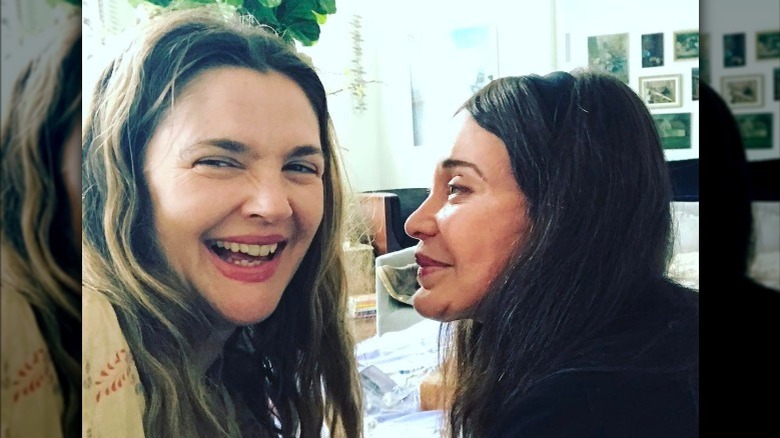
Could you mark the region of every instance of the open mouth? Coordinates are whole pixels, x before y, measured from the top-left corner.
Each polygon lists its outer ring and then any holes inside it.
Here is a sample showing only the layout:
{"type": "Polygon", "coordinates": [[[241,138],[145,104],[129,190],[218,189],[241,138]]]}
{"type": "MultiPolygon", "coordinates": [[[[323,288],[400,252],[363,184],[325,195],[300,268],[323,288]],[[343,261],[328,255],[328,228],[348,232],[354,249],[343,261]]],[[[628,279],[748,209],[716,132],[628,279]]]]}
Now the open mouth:
{"type": "Polygon", "coordinates": [[[273,260],[286,246],[286,242],[280,242],[272,244],[263,245],[247,244],[218,240],[210,240],[205,243],[209,249],[222,260],[233,265],[245,267],[254,267],[273,260]]]}

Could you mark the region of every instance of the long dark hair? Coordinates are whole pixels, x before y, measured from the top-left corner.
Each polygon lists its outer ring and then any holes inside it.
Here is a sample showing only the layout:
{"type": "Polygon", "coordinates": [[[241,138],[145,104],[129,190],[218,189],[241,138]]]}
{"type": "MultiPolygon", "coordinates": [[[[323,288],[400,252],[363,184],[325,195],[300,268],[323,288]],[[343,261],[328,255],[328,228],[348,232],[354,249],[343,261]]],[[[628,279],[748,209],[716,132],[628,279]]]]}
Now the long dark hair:
{"type": "Polygon", "coordinates": [[[7,108],[3,110],[0,183],[2,192],[2,287],[18,293],[30,304],[54,364],[65,403],[65,409],[61,422],[64,436],[78,436],[81,422],[81,319],[80,260],[71,222],[73,206],[69,204],[62,169],[66,141],[73,132],[80,129],[81,103],[82,44],[80,14],[73,14],[61,23],[41,51],[34,53],[14,82],[7,108]]]}
{"type": "Polygon", "coordinates": [[[630,352],[622,348],[626,340],[643,336],[647,340],[667,335],[656,333],[612,335],[608,328],[650,294],[681,290],[665,277],[672,239],[671,186],[667,166],[653,120],[640,98],[628,87],[613,77],[584,71],[540,76],[507,77],[495,80],[469,99],[462,107],[483,128],[499,137],[507,147],[514,175],[528,202],[527,213],[532,225],[521,246],[478,307],[476,320],[457,321],[448,351],[452,370],[445,379],[454,387],[449,414],[449,431],[452,436],[496,436],[490,426],[508,421],[507,416],[535,382],[565,367],[618,367],[628,369],[662,371],[694,366],[695,358],[681,357],[662,364],[648,359],[640,345],[630,352]],[[593,360],[597,353],[611,348],[615,354],[606,359],[593,360]]]}
{"type": "Polygon", "coordinates": [[[144,428],[148,436],[239,436],[240,426],[229,418],[230,402],[222,399],[225,393],[248,407],[264,432],[290,437],[299,432],[304,437],[319,437],[324,423],[335,436],[361,436],[360,397],[352,349],[353,341],[346,329],[344,275],[341,246],[342,191],[338,155],[333,139],[324,88],[314,70],[277,37],[236,17],[206,7],[164,14],[154,19],[136,44],[111,64],[99,80],[85,128],[83,167],[84,286],[105,294],[116,308],[121,327],[136,361],[145,392],[144,428]],[[211,326],[208,305],[170,270],[156,244],[150,200],[142,170],[147,143],[177,95],[190,81],[207,70],[224,66],[249,68],[261,72],[275,71],[293,80],[304,92],[317,116],[321,143],[326,160],[323,220],[309,249],[272,315],[260,323],[239,328],[227,341],[221,362],[210,368],[205,379],[193,365],[193,346],[208,335],[211,326]]]}

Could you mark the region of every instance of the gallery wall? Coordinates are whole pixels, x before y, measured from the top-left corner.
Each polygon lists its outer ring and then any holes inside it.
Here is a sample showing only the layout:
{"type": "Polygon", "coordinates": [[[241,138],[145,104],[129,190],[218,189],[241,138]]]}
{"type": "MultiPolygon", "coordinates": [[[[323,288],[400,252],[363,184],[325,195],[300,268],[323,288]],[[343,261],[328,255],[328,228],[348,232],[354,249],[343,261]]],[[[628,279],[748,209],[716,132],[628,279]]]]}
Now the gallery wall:
{"type": "Polygon", "coordinates": [[[710,85],[727,101],[743,128],[743,139],[747,144],[746,152],[749,160],[754,161],[780,158],[780,83],[780,3],[776,0],[752,0],[749,9],[739,2],[727,0],[709,0],[701,12],[702,31],[708,50],[702,70],[708,65],[710,85]],[[728,90],[741,82],[752,88],[759,81],[756,98],[743,102],[736,101],[728,90]],[[727,57],[726,45],[743,39],[744,56],[727,57]],[[756,38],[760,36],[773,42],[771,53],[759,49],[756,38]],[[764,129],[746,132],[746,128],[756,120],[764,129]],[[767,133],[767,139],[752,134],[767,133]]]}

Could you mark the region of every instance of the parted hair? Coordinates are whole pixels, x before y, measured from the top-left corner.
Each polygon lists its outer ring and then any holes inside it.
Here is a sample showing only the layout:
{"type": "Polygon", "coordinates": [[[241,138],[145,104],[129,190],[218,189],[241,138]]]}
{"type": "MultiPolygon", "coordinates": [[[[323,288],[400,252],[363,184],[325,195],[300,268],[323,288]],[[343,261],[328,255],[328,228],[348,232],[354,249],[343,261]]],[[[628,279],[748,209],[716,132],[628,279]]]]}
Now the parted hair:
{"type": "Polygon", "coordinates": [[[85,124],[83,155],[83,254],[84,286],[107,296],[116,311],[139,372],[145,396],[144,428],[148,436],[240,436],[244,434],[315,437],[327,426],[332,436],[361,436],[360,397],[353,354],[353,341],[345,326],[346,301],[342,246],[343,191],[339,161],[323,86],[314,69],[274,35],[240,17],[207,7],[165,13],[150,20],[132,46],[110,63],[98,81],[85,124]],[[150,138],[178,95],[198,74],[219,67],[240,67],[262,72],[277,72],[293,80],[304,92],[316,114],[325,158],[323,219],[309,249],[273,314],[260,323],[241,327],[227,340],[221,359],[203,376],[194,365],[194,348],[213,328],[211,309],[166,263],[155,236],[149,191],[143,175],[143,161],[150,138]],[[235,421],[233,404],[238,401],[247,407],[262,430],[247,432],[235,421]]]}

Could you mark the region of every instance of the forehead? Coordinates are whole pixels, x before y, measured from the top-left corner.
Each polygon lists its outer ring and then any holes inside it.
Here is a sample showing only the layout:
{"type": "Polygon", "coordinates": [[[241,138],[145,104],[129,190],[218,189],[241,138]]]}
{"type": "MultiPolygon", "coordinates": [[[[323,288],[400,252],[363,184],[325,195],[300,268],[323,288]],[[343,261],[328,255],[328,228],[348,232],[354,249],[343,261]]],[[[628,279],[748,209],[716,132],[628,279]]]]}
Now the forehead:
{"type": "Polygon", "coordinates": [[[457,130],[449,158],[471,162],[476,165],[487,176],[491,175],[508,176],[513,178],[507,150],[503,141],[498,137],[480,126],[466,111],[458,114],[454,120],[457,130]]]}

